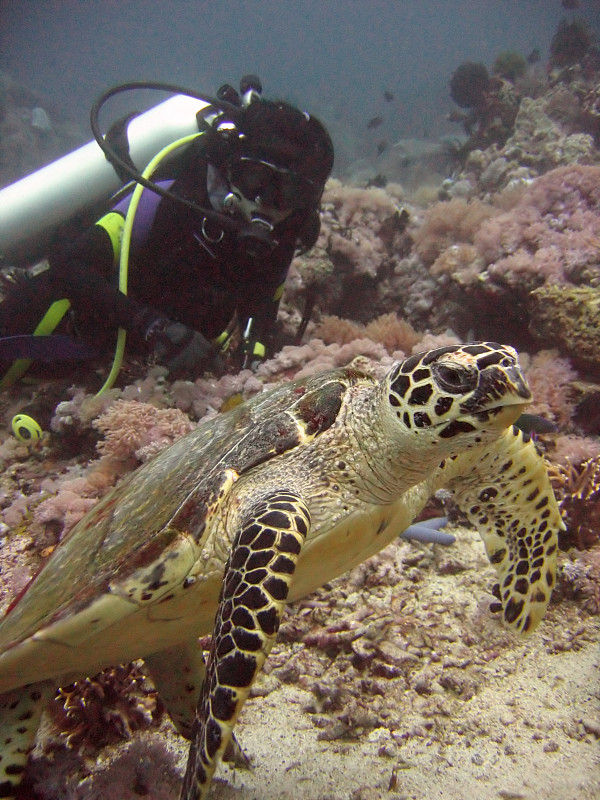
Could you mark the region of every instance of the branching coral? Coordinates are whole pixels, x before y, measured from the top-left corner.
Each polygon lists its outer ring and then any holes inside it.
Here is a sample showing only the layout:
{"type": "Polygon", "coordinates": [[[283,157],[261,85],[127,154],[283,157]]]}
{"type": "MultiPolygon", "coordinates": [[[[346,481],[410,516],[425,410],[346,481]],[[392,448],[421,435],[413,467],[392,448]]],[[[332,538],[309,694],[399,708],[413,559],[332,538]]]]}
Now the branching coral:
{"type": "Polygon", "coordinates": [[[129,739],[135,730],[142,730],[159,723],[162,710],[155,688],[148,683],[140,661],[104,670],[95,677],[82,680],[60,689],[52,709],[56,724],[67,738],[68,745],[73,748],[85,747],[97,748],[124,738],[129,739]]]}
{"type": "Polygon", "coordinates": [[[599,542],[600,534],[600,456],[578,463],[569,462],[563,465],[549,464],[550,477],[567,530],[560,533],[559,540],[561,548],[565,549],[574,546],[581,550],[592,547],[599,542]]]}

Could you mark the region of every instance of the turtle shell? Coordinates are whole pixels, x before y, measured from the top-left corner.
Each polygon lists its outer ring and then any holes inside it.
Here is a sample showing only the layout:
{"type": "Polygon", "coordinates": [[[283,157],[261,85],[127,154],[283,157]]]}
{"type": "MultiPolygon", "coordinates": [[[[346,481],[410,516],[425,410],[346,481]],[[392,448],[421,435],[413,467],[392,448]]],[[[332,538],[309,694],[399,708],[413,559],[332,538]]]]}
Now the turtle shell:
{"type": "Polygon", "coordinates": [[[227,554],[225,541],[221,558],[203,559],[211,515],[225,512],[230,486],[242,474],[303,445],[333,424],[348,387],[359,382],[375,383],[371,378],[349,368],[276,387],[221,415],[208,420],[120,482],[70,532],[12,606],[0,626],[0,646],[2,674],[0,692],[23,683],[22,661],[36,662],[34,679],[72,673],[73,654],[67,651],[83,642],[94,642],[94,653],[82,658],[76,673],[85,674],[106,664],[130,660],[167,645],[172,634],[179,640],[187,622],[201,633],[211,627],[227,554]],[[143,625],[163,619],[156,605],[173,599],[175,593],[185,593],[196,606],[193,619],[179,621],[176,634],[166,625],[143,625]],[[10,650],[15,650],[15,669],[10,668],[10,650]],[[45,642],[45,656],[37,652],[45,642]]]}

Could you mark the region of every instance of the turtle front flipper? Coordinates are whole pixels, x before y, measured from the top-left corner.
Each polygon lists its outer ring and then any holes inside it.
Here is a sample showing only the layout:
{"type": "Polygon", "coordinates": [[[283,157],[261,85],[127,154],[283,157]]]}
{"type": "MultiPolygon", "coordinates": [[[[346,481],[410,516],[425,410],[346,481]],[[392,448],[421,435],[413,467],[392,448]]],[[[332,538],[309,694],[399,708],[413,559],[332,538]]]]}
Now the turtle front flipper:
{"type": "Polygon", "coordinates": [[[225,570],[206,673],[198,705],[195,729],[181,795],[181,800],[202,800],[206,797],[216,765],[222,758],[231,739],[234,726],[256,676],[262,667],[274,643],[300,551],[310,526],[310,517],[306,505],[295,493],[280,492],[264,499],[245,516],[238,532],[225,570]]]}
{"type": "Polygon", "coordinates": [[[25,768],[29,751],[33,744],[39,725],[42,713],[56,692],[57,686],[56,681],[43,681],[16,689],[0,695],[0,797],[9,797],[14,796],[21,781],[21,776],[25,768]]]}
{"type": "Polygon", "coordinates": [[[450,489],[457,503],[481,534],[489,560],[496,568],[499,579],[499,598],[502,604],[504,621],[515,631],[522,634],[533,631],[544,615],[555,582],[558,533],[564,527],[544,462],[531,440],[517,428],[511,427],[497,441],[482,452],[478,449],[458,457],[453,467],[460,474],[446,488],[450,489]]]}

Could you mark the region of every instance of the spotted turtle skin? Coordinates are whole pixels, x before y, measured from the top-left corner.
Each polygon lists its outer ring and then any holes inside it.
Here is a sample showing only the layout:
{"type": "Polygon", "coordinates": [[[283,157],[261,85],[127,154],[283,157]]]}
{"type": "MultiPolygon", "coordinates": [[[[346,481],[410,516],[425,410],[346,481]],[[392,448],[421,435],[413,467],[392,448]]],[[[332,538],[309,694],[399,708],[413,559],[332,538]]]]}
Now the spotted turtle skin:
{"type": "Polygon", "coordinates": [[[562,522],[542,459],[526,435],[512,425],[532,399],[513,348],[493,343],[477,343],[431,350],[395,364],[381,381],[349,367],[282,385],[206,422],[124,479],[72,529],[0,624],[0,797],[15,794],[45,705],[59,687],[108,667],[143,658],[178,731],[192,741],[181,794],[182,800],[207,798],[214,770],[232,741],[234,726],[251,687],[273,646],[286,602],[300,598],[374,554],[405,530],[437,489],[445,488],[478,530],[499,578],[496,590],[506,624],[518,633],[531,633],[544,615],[555,579],[557,534],[562,522]],[[210,651],[205,662],[198,638],[212,632],[210,651]]]}

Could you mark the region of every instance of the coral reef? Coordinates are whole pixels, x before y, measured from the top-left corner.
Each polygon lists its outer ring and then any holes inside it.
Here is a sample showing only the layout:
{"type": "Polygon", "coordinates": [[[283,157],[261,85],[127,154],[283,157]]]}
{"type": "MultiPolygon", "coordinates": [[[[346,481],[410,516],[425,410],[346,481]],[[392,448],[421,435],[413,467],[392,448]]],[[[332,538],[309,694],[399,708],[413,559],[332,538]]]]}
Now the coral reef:
{"type": "Polygon", "coordinates": [[[531,295],[530,317],[529,328],[538,341],[554,345],[573,358],[574,362],[597,372],[600,368],[599,358],[600,350],[600,287],[548,285],[537,289],[531,295]]]}
{"type": "Polygon", "coordinates": [[[598,84],[586,82],[571,84],[556,83],[551,85],[542,84],[534,75],[533,85],[528,86],[524,77],[516,83],[523,95],[518,103],[509,136],[501,143],[490,146],[472,139],[458,151],[457,156],[462,159],[462,168],[444,187],[449,197],[468,188],[469,196],[499,191],[507,187],[519,186],[552,169],[561,166],[598,164],[600,160],[597,144],[600,131],[600,116],[598,112],[598,84]]]}
{"type": "Polygon", "coordinates": [[[494,70],[496,74],[491,79],[485,66],[481,63],[463,62],[454,72],[450,81],[450,94],[455,103],[462,108],[468,108],[468,113],[451,114],[449,120],[461,123],[468,138],[458,152],[459,157],[465,157],[472,150],[493,145],[502,146],[512,132],[515,119],[518,109],[519,99],[512,82],[519,72],[517,61],[513,54],[507,57],[499,56],[498,67],[494,70]]]}
{"type": "Polygon", "coordinates": [[[402,199],[402,191],[392,183],[384,188],[365,188],[343,185],[340,181],[330,180],[324,193],[322,227],[317,247],[310,252],[294,260],[283,303],[282,317],[286,325],[293,320],[297,323],[307,290],[316,285],[316,314],[336,315],[366,324],[380,314],[397,313],[418,329],[431,328],[435,330],[446,328],[447,324],[437,324],[435,317],[446,301],[420,259],[413,253],[411,235],[417,228],[421,210],[402,199]]]}
{"type": "Polygon", "coordinates": [[[575,165],[551,170],[518,189],[507,190],[493,197],[493,203],[455,198],[434,204],[426,211],[422,225],[413,234],[415,251],[429,268],[430,274],[448,287],[448,296],[456,301],[444,308],[449,314],[444,321],[464,336],[470,327],[469,318],[477,321],[476,335],[480,338],[495,338],[506,328],[507,317],[516,342],[529,347],[537,335],[543,344],[556,343],[564,353],[580,358],[589,364],[598,362],[594,333],[596,326],[594,287],[599,283],[598,246],[600,237],[600,166],[575,165]],[[564,325],[569,329],[561,338],[557,325],[564,325]],[[539,287],[545,287],[531,297],[529,293],[539,287]]]}
{"type": "MultiPolygon", "coordinates": [[[[477,199],[469,201],[459,198],[454,198],[446,202],[438,203],[431,206],[427,211],[423,222],[412,234],[416,252],[429,267],[437,261],[448,248],[454,247],[458,244],[472,244],[476,233],[485,221],[494,216],[497,212],[494,208],[477,199]]],[[[439,275],[443,271],[439,266],[436,271],[439,275]]]]}
{"type": "MultiPolygon", "coordinates": [[[[379,302],[378,284],[381,279],[393,272],[394,265],[399,256],[409,248],[403,219],[399,189],[395,192],[393,184],[385,189],[344,186],[339,180],[330,179],[323,196],[323,212],[321,233],[315,249],[309,253],[296,259],[294,264],[297,280],[293,277],[287,299],[315,284],[318,289],[318,305],[326,313],[339,314],[343,308],[345,315],[367,322],[366,313],[371,311],[368,298],[372,298],[374,305],[379,302]]],[[[392,309],[388,308],[378,308],[379,314],[392,309]]]]}
{"type": "Polygon", "coordinates": [[[487,265],[487,278],[514,286],[523,282],[528,290],[544,282],[587,282],[597,274],[598,238],[600,234],[600,167],[575,165],[555,169],[536,179],[524,189],[513,208],[493,216],[483,222],[474,237],[475,246],[487,265]]]}

